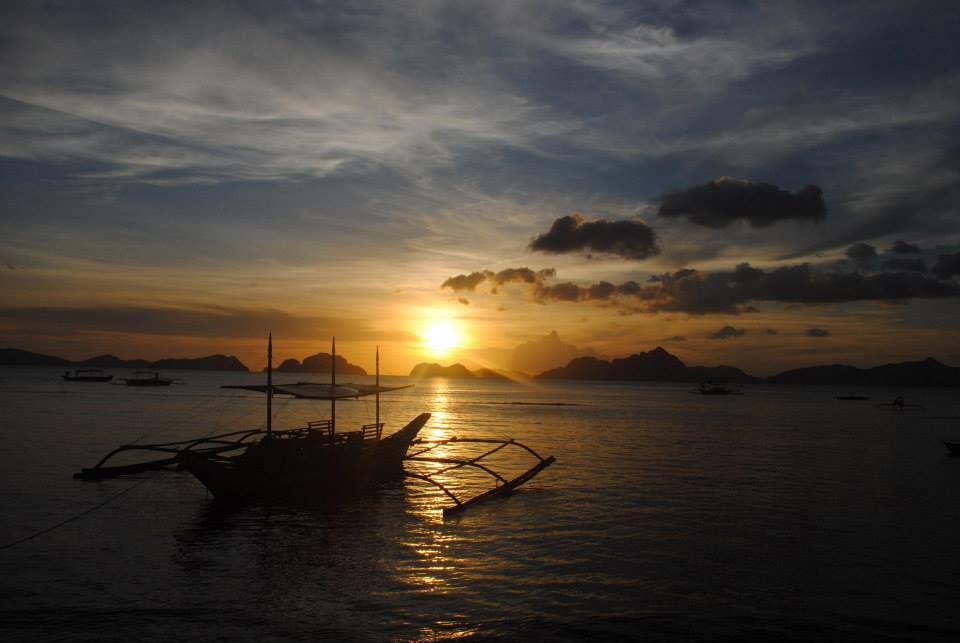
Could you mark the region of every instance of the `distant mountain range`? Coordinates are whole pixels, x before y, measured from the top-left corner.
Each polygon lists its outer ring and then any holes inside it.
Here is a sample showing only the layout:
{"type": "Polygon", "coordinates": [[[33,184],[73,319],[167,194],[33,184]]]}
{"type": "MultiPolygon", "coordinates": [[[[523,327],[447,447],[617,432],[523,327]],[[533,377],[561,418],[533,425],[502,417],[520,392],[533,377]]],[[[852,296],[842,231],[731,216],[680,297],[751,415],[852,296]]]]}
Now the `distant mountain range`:
{"type": "MultiPolygon", "coordinates": [[[[605,380],[687,382],[717,382],[736,384],[760,383],[841,386],[960,386],[960,368],[945,365],[932,358],[918,361],[889,364],[866,369],[840,364],[816,366],[789,370],[767,378],[754,377],[733,366],[687,366],[678,358],[662,348],[658,347],[650,351],[608,361],[592,357],[582,357],[571,360],[566,366],[549,370],[537,375],[537,379],[605,380]]],[[[80,361],[74,361],[12,348],[2,348],[0,352],[0,365],[47,366],[86,368],[122,368],[145,369],[249,371],[247,367],[234,356],[214,355],[198,358],[170,358],[153,361],[140,359],[124,360],[112,355],[103,355],[80,361]]],[[[420,363],[411,370],[410,377],[434,377],[492,379],[519,379],[523,374],[487,369],[470,370],[458,363],[447,367],[434,363],[420,363]]],[[[319,353],[300,360],[286,359],[276,370],[280,372],[301,373],[326,373],[330,371],[330,354],[319,353]]],[[[366,371],[337,355],[336,360],[337,374],[366,375],[366,371]]]]}
{"type": "Polygon", "coordinates": [[[587,379],[633,381],[700,382],[718,381],[741,384],[758,382],[763,380],[749,375],[737,368],[730,366],[707,367],[703,366],[688,367],[678,358],[661,347],[657,347],[652,351],[635,354],[625,358],[618,358],[608,361],[592,357],[583,357],[572,360],[567,366],[549,370],[537,375],[536,379],[587,379]]]}
{"type": "MultiPolygon", "coordinates": [[[[327,353],[319,353],[308,357],[301,362],[295,359],[288,359],[282,362],[275,370],[282,372],[303,373],[331,373],[331,355],[327,353]]],[[[366,375],[367,373],[363,368],[349,363],[342,356],[336,355],[336,374],[359,375],[366,375]]]]}
{"type": "MultiPolygon", "coordinates": [[[[593,357],[581,357],[571,360],[566,366],[549,370],[537,375],[537,379],[603,380],[685,382],[706,382],[740,384],[762,383],[843,386],[960,386],[960,368],[947,366],[931,358],[922,361],[891,364],[865,369],[841,365],[818,366],[790,370],[767,378],[754,377],[734,366],[688,366],[660,346],[650,351],[608,361],[593,357]]],[[[485,370],[473,372],[459,364],[446,367],[436,364],[418,364],[409,374],[414,377],[460,377],[472,378],[488,376],[505,377],[500,372],[485,370]]]]}
{"type": "Polygon", "coordinates": [[[0,352],[0,365],[49,366],[100,368],[115,368],[189,370],[246,371],[250,370],[235,356],[215,355],[198,358],[167,358],[155,361],[150,361],[141,359],[125,360],[109,354],[94,357],[80,361],[71,361],[58,357],[39,354],[12,348],[2,348],[0,352]]]}
{"type": "Polygon", "coordinates": [[[790,370],[768,378],[767,381],[775,383],[818,385],[869,386],[960,386],[960,368],[947,366],[932,358],[928,358],[922,361],[908,362],[885,365],[864,369],[838,364],[812,367],[790,370]]]}
{"type": "Polygon", "coordinates": [[[492,379],[504,380],[511,379],[526,379],[530,377],[520,373],[483,368],[473,371],[458,363],[445,367],[435,363],[419,363],[411,371],[409,376],[415,378],[434,377],[457,378],[492,379]]]}

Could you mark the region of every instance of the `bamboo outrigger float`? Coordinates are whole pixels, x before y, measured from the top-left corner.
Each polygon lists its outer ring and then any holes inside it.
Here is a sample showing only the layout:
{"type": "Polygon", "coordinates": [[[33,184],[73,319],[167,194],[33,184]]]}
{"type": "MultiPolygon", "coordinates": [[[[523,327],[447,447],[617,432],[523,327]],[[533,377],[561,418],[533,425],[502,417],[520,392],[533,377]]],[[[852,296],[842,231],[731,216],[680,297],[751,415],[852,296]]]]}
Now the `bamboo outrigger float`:
{"type": "MultiPolygon", "coordinates": [[[[272,337],[268,343],[267,385],[226,386],[267,393],[267,428],[241,431],[173,442],[122,446],[108,453],[93,467],[83,469],[73,477],[83,480],[101,480],[118,476],[167,469],[188,470],[206,487],[217,501],[232,503],[318,504],[339,500],[358,490],[368,490],[383,482],[400,480],[405,476],[426,481],[441,489],[456,504],[443,510],[444,516],[456,514],[473,505],[509,493],[555,461],[553,457],[544,458],[518,441],[481,438],[451,438],[444,440],[416,440],[417,435],[430,417],[429,413],[420,414],[400,430],[383,438],[378,395],[410,386],[381,387],[379,375],[379,350],[377,354],[377,372],[375,385],[337,385],[335,368],[331,368],[331,382],[274,385],[272,381],[272,337]],[[277,430],[272,427],[272,399],[275,394],[331,401],[331,419],[307,423],[306,427],[277,430]],[[376,422],[354,431],[337,432],[335,420],[336,400],[356,398],[376,395],[376,422]],[[464,501],[433,477],[465,467],[481,470],[492,477],[495,487],[464,501]],[[510,445],[525,450],[539,461],[532,468],[509,480],[480,461],[510,445]],[[474,443],[495,444],[482,455],[466,459],[434,457],[428,453],[442,446],[474,443]],[[443,465],[440,470],[432,474],[405,471],[403,464],[408,461],[443,465]],[[119,455],[150,456],[129,464],[108,464],[119,455]],[[412,444],[421,448],[411,454],[406,453],[412,444]]],[[[335,339],[330,364],[335,364],[335,339]]]]}

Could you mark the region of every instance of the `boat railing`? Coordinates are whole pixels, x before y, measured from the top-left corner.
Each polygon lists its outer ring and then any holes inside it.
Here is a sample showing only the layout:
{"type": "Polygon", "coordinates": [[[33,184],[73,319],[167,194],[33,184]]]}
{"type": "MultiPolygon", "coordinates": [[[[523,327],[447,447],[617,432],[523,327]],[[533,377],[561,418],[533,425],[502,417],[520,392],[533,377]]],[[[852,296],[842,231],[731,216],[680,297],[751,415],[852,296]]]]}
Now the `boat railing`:
{"type": "Polygon", "coordinates": [[[382,435],[384,423],[370,423],[362,426],[360,431],[362,435],[362,440],[380,440],[382,435]]]}

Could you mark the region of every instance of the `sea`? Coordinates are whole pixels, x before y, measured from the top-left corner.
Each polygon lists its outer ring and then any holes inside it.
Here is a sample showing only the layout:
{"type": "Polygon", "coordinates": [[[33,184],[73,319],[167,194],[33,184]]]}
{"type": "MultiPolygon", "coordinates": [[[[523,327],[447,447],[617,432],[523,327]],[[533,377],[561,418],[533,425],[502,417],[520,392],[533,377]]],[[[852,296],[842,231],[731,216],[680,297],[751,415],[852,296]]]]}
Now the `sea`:
{"type": "MultiPolygon", "coordinates": [[[[428,441],[458,437],[514,439],[557,462],[515,492],[444,520],[441,510],[453,502],[438,488],[414,477],[314,509],[271,507],[222,508],[187,472],[155,471],[91,483],[71,477],[121,444],[143,445],[266,426],[264,396],[221,385],[263,383],[262,374],[185,371],[164,373],[181,381],[166,389],[63,382],[57,368],[1,367],[0,389],[0,639],[7,641],[537,641],[621,640],[960,641],[960,458],[949,456],[942,440],[960,441],[960,398],[955,390],[747,386],[739,396],[700,396],[685,384],[552,381],[522,382],[386,377],[383,384],[415,386],[381,396],[380,413],[389,434],[423,411],[433,414],[420,436],[428,441]],[[881,405],[899,395],[912,405],[902,410],[881,405]],[[869,394],[868,401],[837,401],[840,394],[869,394]]],[[[277,397],[274,406],[274,427],[292,427],[330,416],[330,403],[277,397]]],[[[368,398],[335,405],[338,431],[375,421],[376,402],[368,398]]],[[[482,461],[507,478],[537,462],[530,453],[510,446],[482,461]]],[[[488,476],[474,467],[437,472],[455,495],[479,492],[488,476]]],[[[432,453],[447,457],[473,443],[448,443],[432,453]]],[[[410,470],[438,465],[410,462],[410,470]]]]}

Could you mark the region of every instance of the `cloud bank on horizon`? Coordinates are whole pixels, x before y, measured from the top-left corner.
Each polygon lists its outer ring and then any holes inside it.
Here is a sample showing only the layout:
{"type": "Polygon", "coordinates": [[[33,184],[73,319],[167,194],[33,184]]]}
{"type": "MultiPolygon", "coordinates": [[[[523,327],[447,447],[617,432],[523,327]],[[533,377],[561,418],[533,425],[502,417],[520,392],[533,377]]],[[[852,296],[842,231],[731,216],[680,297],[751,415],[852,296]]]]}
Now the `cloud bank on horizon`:
{"type": "MultiPolygon", "coordinates": [[[[6,3],[0,9],[0,173],[5,212],[0,224],[0,261],[17,269],[0,273],[4,329],[51,323],[45,308],[74,326],[116,331],[133,310],[198,310],[199,303],[219,300],[253,325],[319,319],[330,303],[357,299],[335,317],[354,320],[397,293],[426,302],[440,283],[458,307],[479,317],[487,290],[503,298],[519,291],[531,304],[588,303],[611,315],[666,314],[713,315],[764,314],[765,307],[846,304],[865,306],[917,303],[917,327],[957,327],[960,262],[960,95],[960,11],[944,2],[802,3],[551,2],[534,0],[478,5],[450,1],[209,2],[6,3]],[[266,304],[246,283],[270,284],[275,301],[266,304]],[[175,267],[194,275],[185,285],[175,267]],[[109,320],[86,310],[110,310],[109,320]]],[[[165,315],[171,333],[209,322],[207,314],[165,315]]],[[[674,337],[704,337],[679,327],[674,337]]]]}

